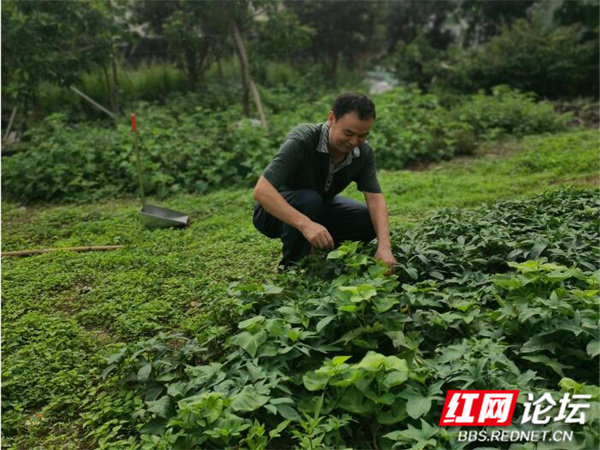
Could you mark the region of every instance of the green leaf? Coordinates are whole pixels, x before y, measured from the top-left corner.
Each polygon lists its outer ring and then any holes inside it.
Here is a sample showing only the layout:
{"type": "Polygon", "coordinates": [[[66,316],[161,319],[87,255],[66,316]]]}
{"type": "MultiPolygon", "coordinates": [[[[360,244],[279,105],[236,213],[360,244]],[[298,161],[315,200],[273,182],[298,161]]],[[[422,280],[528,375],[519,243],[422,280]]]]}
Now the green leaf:
{"type": "Polygon", "coordinates": [[[588,344],[586,348],[587,354],[592,358],[599,355],[600,353],[600,340],[593,340],[588,343],[588,344]]]}
{"type": "Polygon", "coordinates": [[[331,260],[339,259],[346,253],[341,252],[338,248],[338,250],[335,250],[328,253],[327,258],[331,260]]]}
{"type": "Polygon", "coordinates": [[[153,385],[153,386],[147,389],[145,393],[144,401],[153,401],[157,399],[163,392],[164,391],[164,387],[160,385],[153,385]]]}
{"type": "Polygon", "coordinates": [[[267,294],[279,294],[283,292],[283,288],[277,286],[265,284],[263,285],[264,293],[267,294]]]}
{"type": "Polygon", "coordinates": [[[508,275],[506,276],[498,276],[492,280],[495,285],[503,289],[508,290],[515,290],[525,285],[519,276],[513,275],[508,275]]]}
{"type": "Polygon", "coordinates": [[[444,363],[454,361],[459,361],[464,355],[468,353],[468,345],[465,339],[461,344],[453,345],[443,348],[438,348],[440,355],[437,360],[441,363],[444,363]]]}
{"type": "Polygon", "coordinates": [[[148,411],[153,413],[160,417],[164,418],[168,418],[170,409],[172,405],[172,400],[169,395],[165,395],[158,400],[146,402],[148,406],[148,411]]]}
{"type": "Polygon", "coordinates": [[[541,254],[546,248],[548,244],[547,242],[541,242],[535,244],[527,257],[529,259],[534,260],[538,259],[541,254]]]}
{"type": "Polygon", "coordinates": [[[356,312],[358,309],[359,308],[355,305],[346,305],[339,308],[340,311],[351,312],[356,312]]]}
{"type": "Polygon", "coordinates": [[[377,295],[375,287],[369,284],[362,284],[357,286],[340,286],[337,288],[345,294],[347,294],[342,298],[348,299],[348,293],[350,301],[357,303],[367,300],[377,295]]]}
{"type": "Polygon", "coordinates": [[[361,392],[353,388],[344,390],[343,395],[338,404],[338,407],[346,411],[356,414],[368,414],[375,410],[376,406],[374,402],[366,398],[361,392]]]}
{"type": "Polygon", "coordinates": [[[318,322],[316,326],[316,331],[319,332],[333,320],[335,319],[335,316],[332,315],[330,316],[325,317],[318,322]]]}
{"type": "Polygon", "coordinates": [[[337,356],[333,358],[331,362],[332,365],[338,367],[344,364],[347,360],[351,358],[351,356],[337,356]]]}
{"type": "Polygon", "coordinates": [[[394,371],[386,375],[383,381],[384,386],[388,389],[403,384],[408,378],[408,371],[404,372],[394,371]]]}
{"type": "Polygon", "coordinates": [[[145,434],[149,434],[158,436],[162,436],[164,434],[165,430],[166,421],[161,418],[155,418],[148,422],[141,428],[140,433],[145,434]]]}
{"type": "Polygon", "coordinates": [[[369,266],[368,271],[369,275],[373,278],[382,278],[388,270],[387,266],[383,263],[380,261],[378,261],[377,264],[369,266]]]}
{"type": "Polygon", "coordinates": [[[389,310],[395,305],[399,302],[398,301],[397,299],[393,297],[386,297],[384,298],[377,298],[373,299],[373,303],[379,313],[383,313],[389,310]]]}
{"type": "Polygon", "coordinates": [[[100,376],[102,379],[106,379],[106,378],[110,372],[112,372],[117,366],[118,368],[117,364],[110,364],[104,369],[100,376]]]}
{"type": "MultiPolygon", "coordinates": [[[[272,439],[276,437],[279,437],[281,432],[282,431],[288,426],[291,421],[292,420],[286,420],[277,425],[278,426],[274,429],[269,431],[269,437],[272,439]]],[[[296,415],[300,418],[297,412],[296,415]]]]}
{"type": "Polygon", "coordinates": [[[405,372],[408,373],[408,368],[406,360],[393,356],[385,357],[384,363],[386,370],[393,370],[401,372],[405,372]]]}
{"type": "Polygon", "coordinates": [[[358,379],[360,375],[360,371],[350,369],[346,369],[328,381],[331,386],[342,387],[346,387],[352,385],[358,379]]]}
{"type": "Polygon", "coordinates": [[[178,374],[174,372],[167,372],[155,378],[156,381],[167,382],[171,381],[178,377],[178,374]]]}
{"type": "Polygon", "coordinates": [[[444,280],[444,275],[437,271],[433,271],[429,273],[430,276],[437,279],[442,280],[444,280]]]}
{"type": "Polygon", "coordinates": [[[409,396],[407,399],[407,412],[411,418],[416,419],[428,413],[431,408],[432,404],[431,400],[427,397],[421,396],[409,396]]]}
{"type": "Polygon", "coordinates": [[[248,412],[256,410],[269,401],[269,396],[259,394],[254,387],[250,386],[246,386],[241,392],[231,397],[231,406],[232,410],[248,412]]]}
{"type": "Polygon", "coordinates": [[[127,352],[128,348],[129,347],[124,347],[117,352],[110,355],[107,359],[106,364],[111,365],[120,362],[123,358],[127,352]]]}
{"type": "Polygon", "coordinates": [[[418,280],[418,272],[415,268],[411,267],[407,267],[405,270],[410,277],[415,280],[418,280]]]}
{"type": "Polygon", "coordinates": [[[574,368],[569,365],[565,365],[561,363],[555,359],[550,358],[544,355],[536,355],[532,356],[521,356],[521,358],[529,361],[543,364],[549,367],[559,375],[562,377],[566,377],[563,372],[563,369],[567,369],[574,368]]]}
{"type": "Polygon", "coordinates": [[[379,412],[376,417],[379,424],[386,425],[392,425],[401,422],[405,421],[408,416],[405,409],[403,404],[399,404],[397,399],[391,410],[387,410],[379,412]]]}
{"type": "Polygon", "coordinates": [[[376,401],[377,404],[393,405],[396,398],[392,393],[388,392],[379,397],[376,401]]]}
{"type": "Polygon", "coordinates": [[[299,315],[298,311],[294,308],[290,306],[284,306],[277,309],[277,311],[284,315],[284,317],[285,321],[291,324],[297,324],[302,322],[302,320],[299,315]]]}
{"type": "Polygon", "coordinates": [[[243,321],[238,324],[238,328],[241,329],[251,328],[255,325],[262,323],[265,321],[265,317],[261,315],[259,315],[243,321]]]}
{"type": "Polygon", "coordinates": [[[257,354],[259,358],[266,357],[273,357],[278,355],[279,351],[278,347],[275,345],[271,343],[267,343],[264,345],[260,346],[260,349],[259,349],[257,354]]]}
{"type": "Polygon", "coordinates": [[[303,375],[303,382],[305,387],[310,391],[315,391],[324,389],[327,384],[329,377],[326,375],[320,374],[313,371],[307,373],[303,375]]]}
{"type": "Polygon", "coordinates": [[[381,366],[384,364],[386,358],[385,356],[372,351],[371,351],[355,366],[358,368],[373,372],[379,371],[381,366]]]}
{"type": "Polygon", "coordinates": [[[180,381],[179,382],[173,383],[168,386],[168,388],[167,392],[170,396],[175,397],[182,397],[186,394],[189,389],[188,382],[180,381]]]}
{"type": "Polygon", "coordinates": [[[152,366],[151,364],[146,364],[140,368],[137,374],[137,380],[140,382],[144,382],[148,381],[150,374],[151,374],[152,366]]]}
{"type": "Polygon", "coordinates": [[[267,333],[264,329],[254,334],[246,331],[237,335],[232,338],[232,342],[237,345],[243,349],[253,358],[255,357],[258,349],[267,339],[267,333]]]}
{"type": "Polygon", "coordinates": [[[265,321],[265,328],[271,336],[282,336],[284,333],[284,329],[283,320],[279,319],[269,319],[265,321]]]}
{"type": "Polygon", "coordinates": [[[282,404],[275,406],[279,414],[286,419],[293,420],[298,420],[301,418],[298,412],[292,407],[288,405],[282,404]]]}
{"type": "Polygon", "coordinates": [[[352,340],[351,339],[351,344],[355,346],[367,349],[371,349],[374,350],[379,348],[378,340],[374,339],[363,339],[357,338],[352,340]]]}
{"type": "Polygon", "coordinates": [[[204,408],[203,415],[207,420],[210,424],[218,420],[222,413],[224,405],[224,401],[219,393],[210,393],[208,394],[204,394],[205,396],[203,403],[204,408]]]}

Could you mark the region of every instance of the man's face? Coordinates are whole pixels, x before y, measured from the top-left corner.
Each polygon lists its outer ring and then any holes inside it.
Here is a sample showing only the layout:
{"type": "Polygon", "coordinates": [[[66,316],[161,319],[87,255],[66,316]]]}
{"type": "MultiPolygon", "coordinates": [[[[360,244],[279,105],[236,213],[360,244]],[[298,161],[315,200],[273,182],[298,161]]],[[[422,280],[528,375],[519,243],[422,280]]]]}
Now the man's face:
{"type": "Polygon", "coordinates": [[[332,156],[340,156],[349,154],[354,148],[365,142],[368,137],[374,121],[373,119],[361,120],[356,112],[351,112],[344,115],[337,120],[335,118],[333,112],[330,112],[328,117],[329,129],[329,139],[330,149],[332,156]]]}

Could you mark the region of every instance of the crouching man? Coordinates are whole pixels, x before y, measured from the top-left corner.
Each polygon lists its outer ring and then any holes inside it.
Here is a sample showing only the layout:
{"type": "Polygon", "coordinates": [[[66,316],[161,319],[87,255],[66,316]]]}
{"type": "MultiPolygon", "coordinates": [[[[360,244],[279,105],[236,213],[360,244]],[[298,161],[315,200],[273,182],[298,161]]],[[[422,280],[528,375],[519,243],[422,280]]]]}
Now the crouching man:
{"type": "Polygon", "coordinates": [[[286,268],[300,260],[314,249],[331,249],[347,240],[368,242],[377,237],[378,245],[375,257],[388,265],[391,273],[396,262],[391,250],[387,205],[377,179],[373,150],[366,141],[376,117],[375,106],[367,96],[357,93],[346,93],[336,99],[325,123],[299,125],[293,129],[282,144],[278,153],[267,167],[254,188],[254,198],[257,202],[253,216],[253,223],[260,232],[270,238],[281,238],[283,245],[283,255],[280,264],[286,268]],[[358,189],[364,193],[366,205],[337,195],[352,182],[356,182],[358,189]]]}

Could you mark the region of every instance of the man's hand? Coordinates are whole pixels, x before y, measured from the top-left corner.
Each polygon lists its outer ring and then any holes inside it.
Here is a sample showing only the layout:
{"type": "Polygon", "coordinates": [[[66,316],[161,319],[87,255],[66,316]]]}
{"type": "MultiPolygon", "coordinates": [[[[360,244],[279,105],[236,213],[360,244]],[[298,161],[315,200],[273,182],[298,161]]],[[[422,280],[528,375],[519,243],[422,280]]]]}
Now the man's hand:
{"type": "Polygon", "coordinates": [[[394,273],[394,266],[397,262],[394,257],[392,253],[390,248],[382,248],[378,247],[378,249],[375,255],[375,258],[385,263],[388,267],[388,272],[385,274],[389,275],[394,273]]]}
{"type": "Polygon", "coordinates": [[[364,192],[365,198],[374,229],[376,233],[378,242],[378,246],[375,258],[385,263],[388,267],[387,275],[394,274],[394,265],[397,263],[391,251],[389,221],[387,206],[384,196],[380,193],[374,193],[364,192]]]}
{"type": "Polygon", "coordinates": [[[319,249],[331,249],[334,247],[334,243],[333,239],[328,231],[325,227],[318,223],[311,221],[309,223],[300,229],[300,230],[305,238],[314,248],[319,249]]]}

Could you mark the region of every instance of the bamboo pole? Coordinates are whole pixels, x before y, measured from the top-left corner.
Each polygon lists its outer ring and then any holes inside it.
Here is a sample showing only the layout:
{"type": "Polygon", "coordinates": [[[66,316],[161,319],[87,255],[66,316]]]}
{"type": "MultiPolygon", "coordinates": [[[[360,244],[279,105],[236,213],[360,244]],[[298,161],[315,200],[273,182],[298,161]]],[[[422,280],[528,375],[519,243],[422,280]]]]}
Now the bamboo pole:
{"type": "Polygon", "coordinates": [[[89,102],[94,106],[111,117],[112,118],[116,120],[115,116],[112,112],[105,108],[101,105],[79,90],[73,86],[70,86],[70,90],[71,90],[89,102]]]}
{"type": "Polygon", "coordinates": [[[5,141],[7,139],[9,135],[13,124],[17,109],[17,107],[14,107],[12,111],[10,119],[5,133],[4,137],[5,141]]]}
{"type": "Polygon", "coordinates": [[[52,252],[61,251],[73,251],[77,252],[98,251],[108,251],[123,248],[126,246],[122,245],[115,245],[113,246],[98,246],[76,247],[51,248],[31,250],[15,251],[1,252],[1,257],[20,256],[27,256],[52,252]]]}

